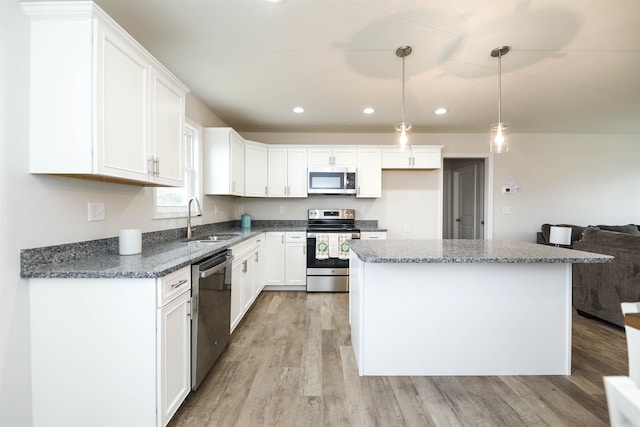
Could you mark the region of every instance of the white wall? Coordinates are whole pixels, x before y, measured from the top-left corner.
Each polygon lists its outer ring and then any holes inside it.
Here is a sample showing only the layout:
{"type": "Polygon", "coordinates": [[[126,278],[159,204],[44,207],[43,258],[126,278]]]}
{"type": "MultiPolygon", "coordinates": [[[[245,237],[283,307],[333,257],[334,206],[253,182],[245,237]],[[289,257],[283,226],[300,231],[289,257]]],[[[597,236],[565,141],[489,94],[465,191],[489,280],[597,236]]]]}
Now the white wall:
{"type": "MultiPolygon", "coordinates": [[[[508,153],[493,156],[493,180],[493,239],[534,241],[542,223],[607,224],[640,223],[640,135],[514,134],[511,138],[511,148],[508,153]],[[522,189],[516,194],[501,194],[501,189],[511,178],[518,183],[522,189]],[[511,214],[502,214],[505,207],[510,209],[511,214]]],[[[423,172],[409,171],[384,171],[383,176],[383,198],[370,201],[351,198],[344,206],[359,209],[359,219],[379,219],[380,225],[389,228],[394,237],[409,238],[430,237],[431,230],[416,229],[421,218],[432,219],[435,213],[427,209],[421,212],[422,217],[417,216],[418,209],[425,209],[416,200],[426,200],[434,182],[432,176],[423,188],[407,191],[403,188],[393,188],[396,180],[410,184],[421,181],[423,172]],[[406,234],[403,227],[408,222],[412,233],[406,234]],[[363,206],[368,210],[365,217],[360,211],[363,206]],[[395,214],[409,216],[406,221],[395,214]]],[[[377,134],[322,133],[318,134],[290,133],[244,133],[245,138],[266,143],[297,144],[391,144],[393,135],[377,134]]],[[[443,154],[449,157],[472,155],[484,156],[488,151],[488,134],[413,134],[412,143],[419,145],[444,145],[443,154]]],[[[243,203],[247,212],[253,215],[278,215],[283,218],[303,219],[305,203],[279,199],[275,200],[261,199],[243,203]],[[276,205],[286,206],[287,214],[280,215],[276,205]]],[[[314,197],[306,200],[315,207],[325,207],[330,204],[314,197]]]]}
{"type": "MultiPolygon", "coordinates": [[[[137,227],[146,232],[185,226],[184,220],[151,220],[151,190],[132,186],[58,177],[29,175],[28,170],[28,22],[16,0],[1,0],[0,5],[0,199],[0,269],[3,273],[0,282],[0,426],[27,426],[31,424],[31,407],[28,285],[19,276],[19,249],[116,236],[120,228],[137,227]],[[89,200],[106,202],[106,221],[88,223],[86,211],[89,200]]],[[[494,237],[533,241],[542,222],[602,223],[621,224],[640,221],[640,143],[638,135],[514,135],[512,152],[495,158],[494,181],[494,237]],[[499,187],[510,178],[516,180],[522,188],[520,193],[507,196],[499,195],[499,187]],[[501,215],[501,208],[507,205],[512,208],[512,215],[501,215]]],[[[238,206],[242,205],[256,219],[304,219],[308,207],[355,207],[362,219],[376,219],[402,238],[404,224],[408,223],[413,236],[431,236],[438,231],[422,225],[424,219],[434,216],[434,172],[398,172],[383,173],[383,197],[377,200],[329,197],[297,200],[254,200],[207,196],[203,202],[205,216],[195,223],[219,222],[239,217],[238,206]],[[223,210],[219,215],[212,214],[214,204],[223,210]],[[281,205],[285,206],[285,215],[278,213],[281,205]]],[[[247,138],[268,143],[391,144],[392,133],[388,135],[372,134],[244,134],[247,138]]],[[[486,153],[487,135],[414,135],[416,143],[446,145],[445,153],[486,153]]],[[[187,98],[187,114],[206,127],[224,124],[192,95],[187,98]]]]}

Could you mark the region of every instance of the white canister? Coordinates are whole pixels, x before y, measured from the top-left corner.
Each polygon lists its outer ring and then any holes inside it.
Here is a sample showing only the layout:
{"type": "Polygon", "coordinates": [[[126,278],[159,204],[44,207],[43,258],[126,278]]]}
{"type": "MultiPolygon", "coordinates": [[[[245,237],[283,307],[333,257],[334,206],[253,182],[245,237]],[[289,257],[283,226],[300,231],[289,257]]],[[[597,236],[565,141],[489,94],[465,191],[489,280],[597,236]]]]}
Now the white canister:
{"type": "Polygon", "coordinates": [[[141,230],[137,229],[122,229],[119,234],[119,255],[133,255],[141,253],[142,245],[141,230]]]}

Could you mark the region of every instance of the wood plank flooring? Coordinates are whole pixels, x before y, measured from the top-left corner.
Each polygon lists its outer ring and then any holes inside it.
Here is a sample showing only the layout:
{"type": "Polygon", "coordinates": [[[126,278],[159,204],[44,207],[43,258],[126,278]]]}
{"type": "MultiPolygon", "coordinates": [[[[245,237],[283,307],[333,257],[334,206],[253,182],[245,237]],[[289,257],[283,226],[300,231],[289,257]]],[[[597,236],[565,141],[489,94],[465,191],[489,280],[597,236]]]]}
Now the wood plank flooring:
{"type": "Polygon", "coordinates": [[[550,426],[608,426],[608,412],[602,376],[629,374],[624,331],[577,315],[573,317],[572,376],[424,377],[359,377],[351,344],[348,320],[348,293],[263,292],[232,336],[229,347],[196,392],[190,394],[170,423],[168,427],[199,426],[221,427],[288,426],[550,426]]]}

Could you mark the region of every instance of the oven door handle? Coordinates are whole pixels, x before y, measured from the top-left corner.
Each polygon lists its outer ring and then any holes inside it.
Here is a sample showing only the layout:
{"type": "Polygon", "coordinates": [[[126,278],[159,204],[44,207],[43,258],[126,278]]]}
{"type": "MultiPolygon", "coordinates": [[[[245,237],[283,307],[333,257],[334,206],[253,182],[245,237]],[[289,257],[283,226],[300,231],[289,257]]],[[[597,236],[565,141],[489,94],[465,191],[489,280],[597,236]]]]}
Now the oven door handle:
{"type": "Polygon", "coordinates": [[[317,235],[332,234],[351,234],[350,239],[360,239],[360,233],[336,232],[338,233],[332,232],[322,232],[318,233],[312,232],[308,232],[307,234],[307,238],[313,239],[317,237],[317,235]]]}

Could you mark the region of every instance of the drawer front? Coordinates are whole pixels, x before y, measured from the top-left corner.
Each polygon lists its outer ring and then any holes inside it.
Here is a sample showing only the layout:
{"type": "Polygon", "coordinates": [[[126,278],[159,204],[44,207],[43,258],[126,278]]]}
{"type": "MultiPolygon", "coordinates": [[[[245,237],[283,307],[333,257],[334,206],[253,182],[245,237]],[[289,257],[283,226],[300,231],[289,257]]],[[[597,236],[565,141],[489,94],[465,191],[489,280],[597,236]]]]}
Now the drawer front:
{"type": "Polygon", "coordinates": [[[387,233],[385,232],[361,232],[361,239],[364,240],[385,240],[387,237],[387,233]]]}
{"type": "Polygon", "coordinates": [[[158,307],[161,307],[186,291],[191,289],[191,271],[190,267],[185,267],[158,279],[157,280],[158,307]]]}
{"type": "Polygon", "coordinates": [[[306,242],[306,232],[286,232],[285,235],[285,241],[286,243],[299,242],[306,242]]]}

